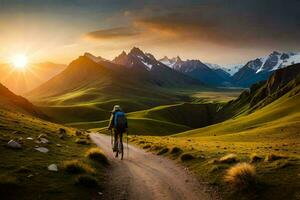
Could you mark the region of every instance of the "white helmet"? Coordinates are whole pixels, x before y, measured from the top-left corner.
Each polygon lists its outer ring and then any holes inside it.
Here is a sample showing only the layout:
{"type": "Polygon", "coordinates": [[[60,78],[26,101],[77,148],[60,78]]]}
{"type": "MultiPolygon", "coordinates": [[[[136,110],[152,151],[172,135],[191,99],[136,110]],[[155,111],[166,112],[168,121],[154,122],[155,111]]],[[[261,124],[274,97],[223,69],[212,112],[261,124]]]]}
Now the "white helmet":
{"type": "Polygon", "coordinates": [[[122,111],[121,107],[119,105],[115,105],[113,108],[112,112],[121,111],[122,111]]]}

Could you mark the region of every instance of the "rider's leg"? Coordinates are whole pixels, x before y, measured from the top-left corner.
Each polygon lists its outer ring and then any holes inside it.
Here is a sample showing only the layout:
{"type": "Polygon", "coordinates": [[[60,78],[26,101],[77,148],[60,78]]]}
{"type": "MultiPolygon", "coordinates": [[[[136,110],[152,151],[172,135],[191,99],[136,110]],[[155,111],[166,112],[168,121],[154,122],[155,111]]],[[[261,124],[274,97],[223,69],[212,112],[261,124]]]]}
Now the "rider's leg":
{"type": "Polygon", "coordinates": [[[118,132],[115,128],[114,133],[114,144],[113,151],[116,151],[117,150],[118,138],[118,132]]]}

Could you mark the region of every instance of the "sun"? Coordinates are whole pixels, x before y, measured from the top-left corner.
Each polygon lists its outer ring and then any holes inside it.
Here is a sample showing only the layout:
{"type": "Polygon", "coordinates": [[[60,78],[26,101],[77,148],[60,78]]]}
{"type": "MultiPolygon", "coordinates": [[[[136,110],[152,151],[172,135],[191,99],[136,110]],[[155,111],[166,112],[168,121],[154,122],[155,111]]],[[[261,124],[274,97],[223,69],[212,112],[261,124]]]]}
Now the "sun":
{"type": "Polygon", "coordinates": [[[19,55],[15,55],[12,59],[12,63],[15,68],[18,69],[22,69],[26,68],[28,61],[28,59],[26,55],[20,54],[19,55]]]}

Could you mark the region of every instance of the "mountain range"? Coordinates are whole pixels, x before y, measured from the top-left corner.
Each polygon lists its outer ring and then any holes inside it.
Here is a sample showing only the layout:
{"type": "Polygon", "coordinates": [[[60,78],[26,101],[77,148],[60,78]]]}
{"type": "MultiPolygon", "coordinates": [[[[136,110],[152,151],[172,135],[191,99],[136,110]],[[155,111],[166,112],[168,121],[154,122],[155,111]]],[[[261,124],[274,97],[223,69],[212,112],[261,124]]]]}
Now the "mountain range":
{"type": "Polygon", "coordinates": [[[192,78],[187,75],[174,70],[158,61],[150,54],[145,53],[137,48],[133,48],[127,55],[124,51],[112,61],[86,53],[73,61],[68,65],[66,69],[51,79],[25,95],[36,104],[40,106],[40,109],[53,118],[63,120],[67,119],[73,121],[90,121],[103,119],[109,117],[111,107],[115,104],[121,104],[126,111],[132,111],[149,108],[158,105],[165,104],[176,101],[180,101],[183,96],[176,93],[174,89],[183,88],[188,89],[201,88],[205,87],[199,80],[192,78]],[[69,117],[62,117],[67,115],[69,117]]]}
{"type": "Polygon", "coordinates": [[[216,86],[227,86],[248,87],[255,83],[259,81],[266,80],[273,72],[273,71],[293,64],[300,63],[300,54],[291,52],[287,53],[280,53],[275,51],[267,56],[259,58],[254,59],[249,61],[244,65],[234,65],[227,67],[223,67],[217,64],[205,63],[198,60],[188,60],[184,61],[177,56],[173,58],[163,57],[160,61],[171,68],[177,71],[184,73],[205,83],[209,85],[216,86]]]}

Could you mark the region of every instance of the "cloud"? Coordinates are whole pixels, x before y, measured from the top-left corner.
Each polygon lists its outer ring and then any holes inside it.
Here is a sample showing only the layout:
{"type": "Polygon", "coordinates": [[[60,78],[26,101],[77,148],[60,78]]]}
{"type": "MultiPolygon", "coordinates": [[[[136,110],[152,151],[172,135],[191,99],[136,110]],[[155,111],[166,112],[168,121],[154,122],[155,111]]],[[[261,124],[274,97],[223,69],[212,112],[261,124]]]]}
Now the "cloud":
{"type": "Polygon", "coordinates": [[[280,1],[274,1],[273,4],[268,4],[263,1],[260,3],[248,1],[243,1],[243,4],[233,0],[229,6],[224,3],[214,3],[179,9],[170,10],[166,13],[159,16],[146,17],[136,18],[135,25],[141,27],[146,30],[151,30],[162,36],[173,36],[172,39],[177,38],[179,42],[183,40],[186,41],[203,41],[221,45],[237,47],[271,47],[275,48],[280,47],[295,47],[295,41],[300,42],[300,29],[299,22],[296,20],[300,18],[300,14],[288,4],[281,4],[280,1]]]}
{"type": "Polygon", "coordinates": [[[87,33],[85,35],[86,38],[98,40],[110,40],[124,38],[129,38],[140,34],[139,30],[133,27],[115,27],[117,28],[103,29],[87,33]]]}

